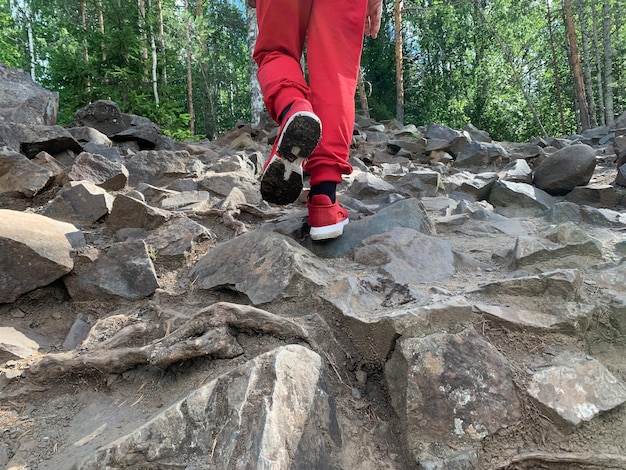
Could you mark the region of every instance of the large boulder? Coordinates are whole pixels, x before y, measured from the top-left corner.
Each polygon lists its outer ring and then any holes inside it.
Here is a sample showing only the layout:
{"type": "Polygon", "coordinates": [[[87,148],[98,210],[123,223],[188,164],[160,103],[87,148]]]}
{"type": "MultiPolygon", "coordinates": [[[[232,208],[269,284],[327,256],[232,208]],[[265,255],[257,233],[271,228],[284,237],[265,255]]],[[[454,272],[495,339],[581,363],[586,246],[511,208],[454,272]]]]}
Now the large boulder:
{"type": "Polygon", "coordinates": [[[59,94],[55,92],[50,92],[33,82],[30,76],[21,71],[12,69],[0,62],[0,123],[13,123],[47,125],[56,125],[59,99],[59,94]]]}
{"type": "Polygon", "coordinates": [[[593,148],[584,144],[575,144],[557,151],[538,165],[535,171],[533,182],[535,186],[551,195],[556,196],[565,195],[578,186],[583,186],[589,183],[596,166],[595,152],[593,148]]]}

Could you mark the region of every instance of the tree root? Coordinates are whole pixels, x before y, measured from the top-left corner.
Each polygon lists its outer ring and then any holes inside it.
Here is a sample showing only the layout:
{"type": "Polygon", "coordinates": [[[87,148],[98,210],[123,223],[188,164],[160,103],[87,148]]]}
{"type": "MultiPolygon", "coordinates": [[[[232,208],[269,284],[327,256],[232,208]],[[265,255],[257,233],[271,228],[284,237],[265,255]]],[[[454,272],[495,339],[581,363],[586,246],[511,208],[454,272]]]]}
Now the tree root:
{"type": "Polygon", "coordinates": [[[622,469],[626,468],[626,456],[617,454],[564,452],[557,453],[537,452],[530,452],[528,453],[520,454],[496,465],[492,470],[502,470],[514,464],[527,462],[538,461],[548,463],[575,464],[584,465],[606,469],[622,469]]]}
{"type": "Polygon", "coordinates": [[[123,372],[137,365],[152,365],[163,367],[179,362],[201,356],[207,356],[217,358],[233,358],[245,352],[236,339],[237,330],[252,330],[281,337],[296,338],[308,341],[308,333],[296,323],[255,307],[224,302],[219,302],[199,311],[181,326],[170,333],[143,346],[138,347],[126,346],[130,340],[135,341],[142,333],[151,332],[144,323],[135,323],[122,328],[111,337],[86,349],[81,347],[71,351],[44,355],[28,359],[27,377],[36,382],[47,381],[67,374],[95,370],[106,374],[123,372]]]}
{"type": "Polygon", "coordinates": [[[250,214],[262,220],[269,220],[285,215],[284,211],[277,212],[275,211],[264,211],[252,205],[245,203],[240,204],[234,204],[222,209],[212,208],[213,209],[191,211],[184,214],[193,219],[198,219],[209,216],[220,216],[227,227],[231,228],[235,231],[235,235],[239,235],[247,232],[248,230],[245,224],[236,218],[243,212],[250,214]]]}

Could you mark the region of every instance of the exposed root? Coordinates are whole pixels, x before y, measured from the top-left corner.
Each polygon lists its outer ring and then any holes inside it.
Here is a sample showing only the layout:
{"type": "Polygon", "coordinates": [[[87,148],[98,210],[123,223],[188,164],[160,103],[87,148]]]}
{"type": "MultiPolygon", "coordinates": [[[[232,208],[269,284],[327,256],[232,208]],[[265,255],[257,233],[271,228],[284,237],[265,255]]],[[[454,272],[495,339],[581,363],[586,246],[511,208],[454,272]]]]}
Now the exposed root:
{"type": "Polygon", "coordinates": [[[161,367],[201,356],[207,356],[217,358],[231,358],[241,355],[244,351],[236,339],[237,330],[252,330],[281,337],[308,339],[308,333],[296,323],[255,307],[224,302],[219,302],[201,310],[173,332],[139,347],[127,346],[131,342],[137,342],[142,336],[154,332],[143,323],[133,323],[121,329],[104,341],[85,347],[85,343],[80,347],[71,351],[44,355],[25,359],[28,363],[25,372],[27,378],[40,383],[67,374],[95,370],[108,374],[123,372],[137,365],[153,365],[161,367]]]}
{"type": "Polygon", "coordinates": [[[511,458],[492,467],[493,470],[503,470],[511,465],[521,463],[540,462],[549,463],[574,464],[605,469],[622,469],[626,468],[626,456],[617,454],[594,453],[580,452],[582,453],[570,452],[551,453],[545,452],[531,452],[520,454],[511,458]]]}

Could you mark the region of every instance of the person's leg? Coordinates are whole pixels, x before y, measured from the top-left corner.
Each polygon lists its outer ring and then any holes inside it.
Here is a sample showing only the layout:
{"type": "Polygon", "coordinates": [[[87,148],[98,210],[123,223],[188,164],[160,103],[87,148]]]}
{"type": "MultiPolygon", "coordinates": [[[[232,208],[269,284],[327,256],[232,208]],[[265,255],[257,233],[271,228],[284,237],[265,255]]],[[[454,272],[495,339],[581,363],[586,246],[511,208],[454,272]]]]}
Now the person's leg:
{"type": "Polygon", "coordinates": [[[258,66],[258,78],[267,110],[271,117],[279,124],[282,112],[297,99],[310,100],[310,90],[305,80],[300,62],[303,50],[311,9],[312,0],[257,0],[256,7],[258,34],[253,57],[258,66]]]}
{"type": "Polygon", "coordinates": [[[324,182],[341,183],[341,174],[349,174],[353,170],[347,161],[354,128],[355,108],[354,100],[360,64],[367,4],[367,0],[313,0],[308,28],[307,47],[307,61],[311,96],[310,100],[315,113],[322,120],[323,134],[320,143],[305,163],[304,168],[311,176],[310,183],[312,187],[324,182]]]}

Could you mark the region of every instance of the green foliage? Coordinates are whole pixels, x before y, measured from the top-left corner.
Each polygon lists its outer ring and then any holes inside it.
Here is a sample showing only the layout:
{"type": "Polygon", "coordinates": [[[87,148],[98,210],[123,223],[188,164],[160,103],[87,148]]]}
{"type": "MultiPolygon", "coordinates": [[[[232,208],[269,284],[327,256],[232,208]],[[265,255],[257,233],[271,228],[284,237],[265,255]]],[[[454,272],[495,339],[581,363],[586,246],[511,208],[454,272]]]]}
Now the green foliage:
{"type": "MultiPolygon", "coordinates": [[[[70,123],[76,110],[97,99],[115,100],[124,112],[147,116],[175,139],[212,138],[250,116],[247,31],[245,1],[231,0],[188,1],[188,12],[179,0],[162,0],[164,33],[161,37],[156,1],[145,1],[146,15],[142,19],[136,2],[102,2],[102,12],[98,11],[99,2],[88,0],[18,0],[18,10],[7,0],[0,0],[0,62],[28,70],[31,58],[28,48],[27,17],[31,19],[37,77],[43,86],[60,93],[59,123],[70,123]],[[191,118],[186,67],[188,56],[191,61],[191,85],[194,112],[195,136],[190,131],[191,118]],[[152,39],[157,50],[156,79],[152,75],[152,39]],[[98,18],[103,17],[104,35],[98,18]]],[[[549,34],[546,18],[546,3],[542,0],[404,0],[403,33],[405,122],[423,126],[435,121],[459,129],[470,123],[489,132],[495,140],[523,141],[541,134],[541,128],[531,112],[527,96],[549,136],[577,132],[577,119],[560,6],[553,3],[553,38],[549,34]],[[560,86],[564,126],[561,122],[557,78],[560,86]],[[557,57],[552,58],[551,40],[557,57]]],[[[362,61],[371,117],[380,120],[394,119],[396,112],[396,92],[393,2],[386,2],[378,39],[365,38],[362,61]]],[[[611,1],[614,72],[613,94],[617,114],[626,106],[626,30],[620,22],[626,8],[619,2],[611,1]]],[[[574,2],[586,14],[577,16],[577,21],[585,21],[586,31],[593,31],[591,8],[601,24],[600,6],[590,0],[574,2]]],[[[597,93],[596,58],[592,53],[592,82],[597,93]]],[[[597,57],[603,67],[603,50],[597,57]]]]}
{"type": "Polygon", "coordinates": [[[20,45],[20,35],[11,13],[10,2],[6,0],[0,3],[0,62],[10,67],[19,68],[24,67],[23,54],[22,48],[20,45]]]}

